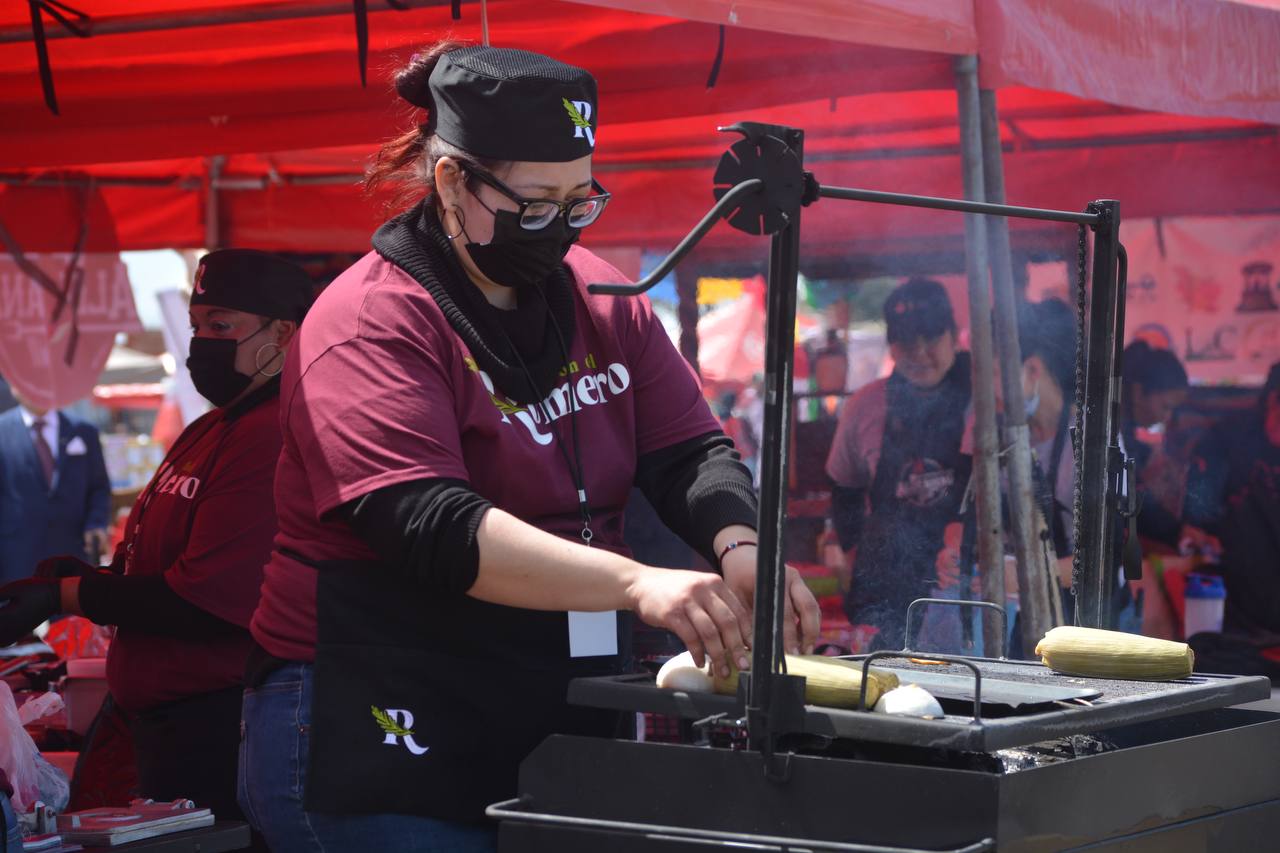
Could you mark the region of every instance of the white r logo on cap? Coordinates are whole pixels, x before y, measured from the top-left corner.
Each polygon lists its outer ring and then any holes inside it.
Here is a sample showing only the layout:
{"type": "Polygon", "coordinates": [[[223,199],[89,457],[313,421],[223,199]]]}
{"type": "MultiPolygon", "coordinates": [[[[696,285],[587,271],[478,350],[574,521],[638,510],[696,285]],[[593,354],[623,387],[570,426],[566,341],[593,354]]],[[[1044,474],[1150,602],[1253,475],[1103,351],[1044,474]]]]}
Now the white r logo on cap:
{"type": "Polygon", "coordinates": [[[590,124],[592,113],[592,103],[584,101],[573,101],[572,104],[581,118],[581,121],[574,120],[575,130],[574,138],[586,138],[590,146],[594,148],[594,139],[593,130],[590,124]]]}

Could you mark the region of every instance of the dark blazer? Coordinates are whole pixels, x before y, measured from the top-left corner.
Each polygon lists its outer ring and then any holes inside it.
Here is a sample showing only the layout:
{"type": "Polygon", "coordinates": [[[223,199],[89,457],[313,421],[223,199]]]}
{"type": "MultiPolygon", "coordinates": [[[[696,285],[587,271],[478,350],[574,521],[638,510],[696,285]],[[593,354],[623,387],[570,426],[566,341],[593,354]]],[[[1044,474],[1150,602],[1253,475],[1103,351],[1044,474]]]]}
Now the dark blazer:
{"type": "Polygon", "coordinates": [[[52,555],[69,554],[85,559],[84,531],[108,526],[111,501],[111,488],[96,427],[59,412],[57,463],[52,489],[46,486],[29,429],[25,425],[18,407],[0,414],[0,584],[32,576],[37,562],[52,555]],[[84,452],[69,455],[68,446],[78,437],[84,452]]]}

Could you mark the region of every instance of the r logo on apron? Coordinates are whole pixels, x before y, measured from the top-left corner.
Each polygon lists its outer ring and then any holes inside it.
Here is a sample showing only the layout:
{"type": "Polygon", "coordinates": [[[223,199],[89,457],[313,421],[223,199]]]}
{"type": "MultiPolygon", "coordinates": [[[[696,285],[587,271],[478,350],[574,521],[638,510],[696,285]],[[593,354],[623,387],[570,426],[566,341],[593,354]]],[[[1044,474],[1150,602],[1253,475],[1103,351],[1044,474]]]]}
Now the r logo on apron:
{"type": "Polygon", "coordinates": [[[331,563],[318,568],[317,605],[318,628],[309,766],[304,799],[305,809],[335,813],[403,813],[462,821],[482,818],[484,806],[515,795],[518,763],[551,733],[617,735],[619,715],[566,704],[567,682],[574,677],[618,673],[618,656],[570,659],[567,614],[510,608],[427,589],[377,563],[331,563]]]}

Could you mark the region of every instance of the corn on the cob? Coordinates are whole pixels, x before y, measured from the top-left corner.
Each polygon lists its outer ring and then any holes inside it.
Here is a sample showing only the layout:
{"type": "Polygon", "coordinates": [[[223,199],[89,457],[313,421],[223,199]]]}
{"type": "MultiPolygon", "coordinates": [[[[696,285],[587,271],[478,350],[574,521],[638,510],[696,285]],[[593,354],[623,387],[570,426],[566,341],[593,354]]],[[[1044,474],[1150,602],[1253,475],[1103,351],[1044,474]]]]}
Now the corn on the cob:
{"type": "Polygon", "coordinates": [[[1167,680],[1185,678],[1191,674],[1194,664],[1194,653],[1187,644],[1157,639],[1128,633],[1061,625],[1049,631],[1037,645],[1035,651],[1045,665],[1062,673],[1086,676],[1138,680],[1167,680]]]}
{"type": "MultiPolygon", "coordinates": [[[[785,655],[788,674],[804,676],[806,680],[805,698],[809,704],[852,709],[857,708],[861,681],[861,663],[836,659],[819,655],[785,655]]],[[[866,708],[872,708],[883,693],[898,686],[898,679],[893,673],[873,668],[869,671],[866,695],[866,708]]],[[[737,694],[738,670],[732,667],[729,678],[715,677],[715,692],[730,695],[737,694]]]]}

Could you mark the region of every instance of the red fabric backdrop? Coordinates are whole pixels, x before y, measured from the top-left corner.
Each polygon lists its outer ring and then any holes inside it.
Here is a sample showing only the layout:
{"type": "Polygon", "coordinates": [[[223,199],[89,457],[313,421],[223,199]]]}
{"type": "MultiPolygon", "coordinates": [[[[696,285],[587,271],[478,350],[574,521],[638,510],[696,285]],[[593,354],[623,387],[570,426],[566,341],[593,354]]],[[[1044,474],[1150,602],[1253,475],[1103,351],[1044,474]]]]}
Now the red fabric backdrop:
{"type": "MultiPolygon", "coordinates": [[[[589,233],[589,245],[667,247],[707,209],[712,165],[729,141],[714,128],[745,117],[805,127],[807,163],[825,183],[954,196],[961,194],[951,54],[978,51],[987,82],[998,85],[1010,202],[1077,209],[1095,197],[1121,198],[1126,216],[1264,212],[1280,209],[1280,142],[1274,126],[1251,120],[1280,121],[1279,11],[1275,0],[1179,0],[1155,27],[1139,0],[1055,4],[1045,0],[817,0],[804,4],[756,0],[602,0],[585,4],[539,0],[493,0],[488,11],[493,43],[537,49],[591,69],[600,78],[602,126],[597,158],[600,179],[615,195],[615,205],[589,233]],[[721,22],[728,25],[717,85],[708,87],[721,22]],[[1118,103],[1185,112],[1179,117],[1089,100],[1100,96],[1118,103]]],[[[121,249],[204,244],[206,155],[229,155],[218,200],[223,243],[275,249],[362,249],[385,210],[357,190],[358,176],[377,142],[421,119],[395,102],[388,77],[415,47],[450,33],[473,40],[479,37],[478,4],[465,2],[462,22],[451,21],[447,2],[370,14],[369,86],[359,87],[352,14],[52,40],[49,45],[62,115],[53,117],[43,104],[31,42],[13,40],[30,29],[25,3],[0,9],[0,171],[11,183],[71,165],[96,179],[121,249]]],[[[805,212],[807,251],[832,252],[917,250],[923,240],[960,235],[959,216],[824,202],[805,212]]],[[[0,186],[0,217],[28,251],[65,251],[74,238],[74,225],[49,213],[39,187],[0,186]]],[[[88,10],[101,26],[159,13],[191,14],[318,4],[253,0],[96,0],[88,10]]],[[[720,227],[709,244],[724,251],[758,243],[720,227]]]]}

